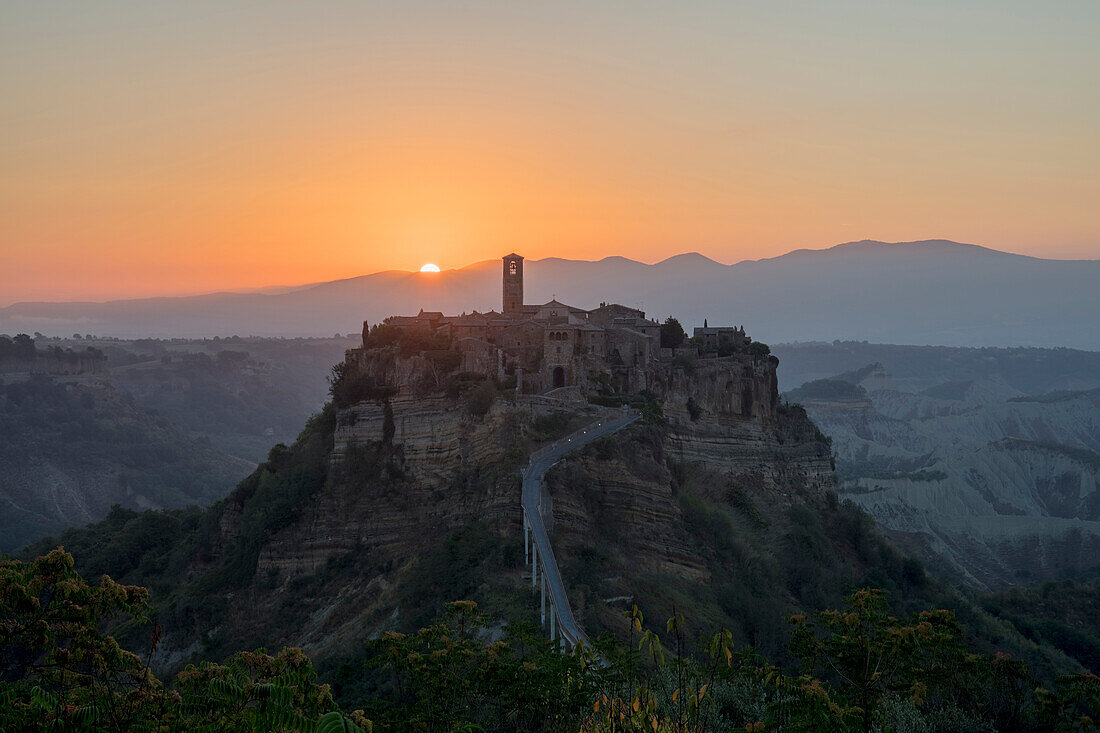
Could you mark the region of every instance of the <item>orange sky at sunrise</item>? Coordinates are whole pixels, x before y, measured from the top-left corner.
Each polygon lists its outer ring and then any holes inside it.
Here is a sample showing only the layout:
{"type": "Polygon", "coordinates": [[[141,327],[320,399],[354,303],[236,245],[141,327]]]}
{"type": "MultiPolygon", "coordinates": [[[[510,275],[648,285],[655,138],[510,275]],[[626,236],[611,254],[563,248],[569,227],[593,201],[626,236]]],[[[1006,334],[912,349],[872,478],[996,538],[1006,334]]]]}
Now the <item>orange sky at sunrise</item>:
{"type": "Polygon", "coordinates": [[[866,238],[894,241],[941,237],[1048,258],[1100,258],[1100,101],[1094,87],[1100,14],[1095,3],[990,2],[956,4],[880,3],[519,4],[199,3],[29,3],[0,9],[0,306],[19,300],[100,299],[298,284],[434,263],[449,269],[517,250],[529,258],[626,256],[650,262],[691,250],[727,263],[866,238]]]}

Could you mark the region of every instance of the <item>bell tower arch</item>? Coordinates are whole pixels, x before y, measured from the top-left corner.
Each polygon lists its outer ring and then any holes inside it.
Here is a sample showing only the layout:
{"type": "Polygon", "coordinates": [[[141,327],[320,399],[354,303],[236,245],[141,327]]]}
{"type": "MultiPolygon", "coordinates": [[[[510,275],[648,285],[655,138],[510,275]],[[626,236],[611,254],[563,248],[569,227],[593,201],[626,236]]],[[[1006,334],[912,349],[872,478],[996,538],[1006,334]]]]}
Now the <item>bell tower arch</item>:
{"type": "Polygon", "coordinates": [[[503,257],[503,303],[502,312],[507,315],[521,315],[523,311],[523,256],[513,253],[503,257]]]}

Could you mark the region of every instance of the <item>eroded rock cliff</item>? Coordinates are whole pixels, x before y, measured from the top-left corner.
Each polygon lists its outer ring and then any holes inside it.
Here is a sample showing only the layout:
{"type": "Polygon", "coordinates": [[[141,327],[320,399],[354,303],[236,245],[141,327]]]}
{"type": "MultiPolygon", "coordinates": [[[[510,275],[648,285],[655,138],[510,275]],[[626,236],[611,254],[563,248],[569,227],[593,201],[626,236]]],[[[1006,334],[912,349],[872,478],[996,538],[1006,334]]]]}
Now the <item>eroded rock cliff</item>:
{"type": "MultiPolygon", "coordinates": [[[[408,374],[393,372],[394,362],[369,372],[375,396],[317,416],[293,447],[275,449],[268,461],[225,502],[200,554],[189,565],[189,577],[208,594],[207,605],[181,624],[189,630],[170,641],[181,655],[203,627],[214,650],[222,639],[263,638],[267,645],[298,644],[322,656],[338,654],[351,644],[389,628],[406,628],[434,613],[443,601],[474,596],[492,612],[533,614],[522,558],[519,471],[535,448],[607,413],[609,407],[500,390],[484,379],[449,396],[444,389],[382,390],[378,386],[426,373],[426,362],[408,374]]],[[[788,537],[792,524],[814,524],[808,530],[819,544],[827,530],[813,515],[837,510],[828,444],[802,411],[781,408],[776,391],[774,359],[735,357],[663,366],[648,393],[630,398],[642,405],[647,420],[562,462],[548,480],[546,505],[561,563],[598,593],[577,590],[578,607],[594,631],[613,627],[622,602],[608,598],[655,597],[654,586],[668,579],[677,589],[728,588],[736,563],[747,562],[741,582],[753,584],[776,620],[784,609],[802,602],[798,593],[788,591],[786,561],[767,559],[788,537]],[[598,538],[602,564],[593,574],[582,567],[598,538]],[[733,546],[746,550],[740,561],[730,555],[733,546]],[[805,508],[812,520],[790,518],[805,508]]],[[[728,603],[715,606],[724,618],[734,612],[728,603]]]]}

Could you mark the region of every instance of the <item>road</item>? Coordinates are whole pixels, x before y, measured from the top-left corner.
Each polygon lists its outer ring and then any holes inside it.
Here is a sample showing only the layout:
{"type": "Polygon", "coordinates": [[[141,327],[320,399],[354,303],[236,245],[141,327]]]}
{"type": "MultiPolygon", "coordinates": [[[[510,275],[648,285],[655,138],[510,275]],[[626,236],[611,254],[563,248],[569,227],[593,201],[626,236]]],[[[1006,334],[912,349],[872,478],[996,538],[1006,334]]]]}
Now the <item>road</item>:
{"type": "Polygon", "coordinates": [[[616,432],[639,419],[641,414],[632,412],[617,414],[607,414],[599,420],[533,454],[524,475],[522,490],[522,506],[531,527],[533,542],[536,549],[552,603],[558,617],[561,636],[574,646],[579,642],[588,640],[575,621],[540,511],[543,478],[548,470],[566,454],[616,432]]]}

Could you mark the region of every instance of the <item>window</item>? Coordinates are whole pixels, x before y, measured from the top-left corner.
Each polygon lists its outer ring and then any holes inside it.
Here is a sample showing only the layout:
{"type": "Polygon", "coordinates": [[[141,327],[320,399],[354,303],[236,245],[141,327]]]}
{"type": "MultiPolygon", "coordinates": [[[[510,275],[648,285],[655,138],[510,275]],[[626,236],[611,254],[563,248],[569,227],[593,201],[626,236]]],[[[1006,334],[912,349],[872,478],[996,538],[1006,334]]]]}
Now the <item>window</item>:
{"type": "Polygon", "coordinates": [[[518,271],[518,263],[514,260],[509,263],[509,275],[516,275],[518,271]]]}

